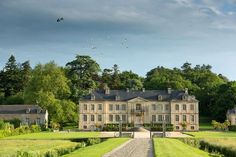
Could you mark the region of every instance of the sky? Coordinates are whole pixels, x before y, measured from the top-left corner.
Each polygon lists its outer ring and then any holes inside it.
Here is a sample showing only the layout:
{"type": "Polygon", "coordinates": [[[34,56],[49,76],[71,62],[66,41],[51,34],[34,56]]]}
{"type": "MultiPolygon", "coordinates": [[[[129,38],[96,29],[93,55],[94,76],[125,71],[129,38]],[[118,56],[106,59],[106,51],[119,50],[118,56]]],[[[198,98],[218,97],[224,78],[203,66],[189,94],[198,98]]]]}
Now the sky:
{"type": "Polygon", "coordinates": [[[32,66],[41,63],[46,63],[53,60],[61,66],[74,59],[76,54],[83,55],[89,55],[100,64],[101,68],[110,68],[115,64],[119,65],[120,70],[131,70],[144,77],[148,71],[158,66],[162,66],[170,68],[177,67],[181,67],[186,61],[190,62],[194,66],[198,64],[208,64],[212,65],[214,73],[226,75],[231,80],[236,80],[236,0],[0,0],[0,69],[2,69],[10,56],[13,54],[18,62],[23,62],[29,59],[32,66]],[[62,16],[64,20],[56,22],[62,16]]]}

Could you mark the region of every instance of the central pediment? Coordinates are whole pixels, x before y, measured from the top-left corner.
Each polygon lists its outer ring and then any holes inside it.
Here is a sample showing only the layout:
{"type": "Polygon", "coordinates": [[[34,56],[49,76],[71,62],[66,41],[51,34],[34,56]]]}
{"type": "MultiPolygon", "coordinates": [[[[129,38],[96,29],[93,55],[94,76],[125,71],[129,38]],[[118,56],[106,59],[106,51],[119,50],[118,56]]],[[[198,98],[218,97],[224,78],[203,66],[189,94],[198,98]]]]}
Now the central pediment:
{"type": "Polygon", "coordinates": [[[139,97],[134,97],[136,98],[133,98],[127,101],[130,102],[149,102],[149,100],[139,97]]]}

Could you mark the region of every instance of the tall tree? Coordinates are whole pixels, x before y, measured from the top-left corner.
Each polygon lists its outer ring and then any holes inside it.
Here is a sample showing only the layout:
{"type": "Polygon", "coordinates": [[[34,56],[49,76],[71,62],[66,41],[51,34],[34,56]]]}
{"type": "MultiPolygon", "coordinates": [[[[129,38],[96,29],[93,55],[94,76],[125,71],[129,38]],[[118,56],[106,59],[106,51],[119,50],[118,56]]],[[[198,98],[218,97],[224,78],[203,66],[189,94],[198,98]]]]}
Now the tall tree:
{"type": "Polygon", "coordinates": [[[89,56],[85,56],[77,55],[75,60],[72,61],[67,63],[66,65],[66,69],[67,77],[70,78],[71,82],[70,86],[72,94],[71,93],[71,97],[74,102],[78,102],[81,96],[87,93],[88,93],[89,89],[93,89],[97,88],[97,85],[98,73],[100,70],[99,64],[95,61],[89,56]]]}

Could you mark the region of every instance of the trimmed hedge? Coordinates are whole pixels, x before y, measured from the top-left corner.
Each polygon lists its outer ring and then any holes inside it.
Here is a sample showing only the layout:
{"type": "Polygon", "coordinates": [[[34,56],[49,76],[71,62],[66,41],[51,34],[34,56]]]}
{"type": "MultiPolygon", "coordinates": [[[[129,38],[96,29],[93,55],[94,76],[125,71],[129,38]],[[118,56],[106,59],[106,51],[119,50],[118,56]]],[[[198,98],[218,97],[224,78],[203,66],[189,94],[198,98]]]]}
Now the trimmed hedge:
{"type": "MultiPolygon", "coordinates": [[[[150,127],[151,126],[151,131],[163,131],[163,124],[161,123],[154,123],[150,124],[149,129],[150,127]]],[[[174,129],[173,124],[166,124],[166,131],[173,131],[174,129]]]]}
{"type": "Polygon", "coordinates": [[[229,127],[229,131],[236,131],[236,125],[230,125],[229,127]]]}

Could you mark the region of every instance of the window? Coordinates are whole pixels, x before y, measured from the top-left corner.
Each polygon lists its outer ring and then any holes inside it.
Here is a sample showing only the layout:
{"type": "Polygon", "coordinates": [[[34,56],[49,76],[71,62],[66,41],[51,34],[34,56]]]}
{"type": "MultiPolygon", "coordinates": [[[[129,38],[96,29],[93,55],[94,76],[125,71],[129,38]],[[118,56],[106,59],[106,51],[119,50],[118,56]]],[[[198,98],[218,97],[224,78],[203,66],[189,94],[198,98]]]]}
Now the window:
{"type": "Polygon", "coordinates": [[[175,110],[179,110],[179,104],[176,104],[175,106],[175,110]]]}
{"type": "Polygon", "coordinates": [[[159,122],[162,121],[162,115],[158,115],[158,120],[159,122]]]}
{"type": "Polygon", "coordinates": [[[116,115],[115,118],[118,123],[120,120],[120,116],[118,115],[116,115]]]}
{"type": "Polygon", "coordinates": [[[136,110],[141,110],[141,104],[136,104],[136,110]]]}
{"type": "Polygon", "coordinates": [[[98,104],[98,110],[102,110],[102,104],[98,104]]]}
{"type": "Polygon", "coordinates": [[[113,109],[113,104],[109,104],[109,111],[112,111],[113,109]]]}
{"type": "Polygon", "coordinates": [[[152,115],[152,121],[155,122],[156,122],[156,115],[152,115]]]}
{"type": "Polygon", "coordinates": [[[194,130],[194,126],[191,126],[191,130],[194,130]]]}
{"type": "Polygon", "coordinates": [[[179,126],[176,126],[176,130],[179,130],[179,126]]]}
{"type": "Polygon", "coordinates": [[[186,115],[183,115],[183,121],[186,122],[186,115]]]}
{"type": "Polygon", "coordinates": [[[94,111],[95,109],[95,105],[93,104],[91,104],[91,110],[94,111]]]}
{"type": "Polygon", "coordinates": [[[82,127],[85,129],[87,129],[87,126],[85,125],[82,127]]]}
{"type": "Polygon", "coordinates": [[[29,118],[26,118],[26,124],[30,125],[29,124],[30,122],[29,118]]]}
{"type": "Polygon", "coordinates": [[[186,104],[183,104],[183,110],[186,110],[186,104]]]}
{"type": "Polygon", "coordinates": [[[176,115],[175,117],[175,121],[179,122],[179,115],[176,115]]]}
{"type": "Polygon", "coordinates": [[[152,110],[156,110],[156,104],[152,104],[152,110]]]}
{"type": "Polygon", "coordinates": [[[163,108],[162,104],[158,104],[157,106],[157,110],[160,111],[164,110],[163,109],[163,108]]]}
{"type": "Polygon", "coordinates": [[[193,119],[195,119],[194,115],[191,115],[191,122],[192,122],[196,121],[193,119]]]}
{"type": "Polygon", "coordinates": [[[91,121],[94,121],[94,115],[91,115],[91,121]]]}
{"type": "Polygon", "coordinates": [[[122,115],[122,121],[125,122],[126,120],[126,115],[122,115]]]}
{"type": "Polygon", "coordinates": [[[113,115],[109,115],[109,121],[112,122],[113,122],[113,115]]]}
{"type": "Polygon", "coordinates": [[[165,121],[168,122],[170,121],[170,116],[169,115],[165,115],[165,121]]]}
{"type": "Polygon", "coordinates": [[[117,103],[116,108],[117,112],[119,109],[119,105],[117,103]]]}
{"type": "Polygon", "coordinates": [[[40,120],[41,122],[40,118],[37,118],[36,123],[36,124],[40,124],[40,120]]]}
{"type": "Polygon", "coordinates": [[[168,111],[169,109],[169,104],[166,104],[165,106],[165,110],[168,111]]]}
{"type": "Polygon", "coordinates": [[[102,121],[102,115],[98,115],[98,121],[102,121]]]}
{"type": "Polygon", "coordinates": [[[191,104],[190,109],[191,110],[193,111],[194,109],[194,104],[191,104]]]}
{"type": "Polygon", "coordinates": [[[87,121],[87,115],[83,115],[83,121],[87,121]]]}
{"type": "Polygon", "coordinates": [[[125,111],[126,109],[126,104],[122,104],[122,110],[125,111]]]}
{"type": "Polygon", "coordinates": [[[84,104],[84,110],[87,110],[87,104],[84,104]]]}

